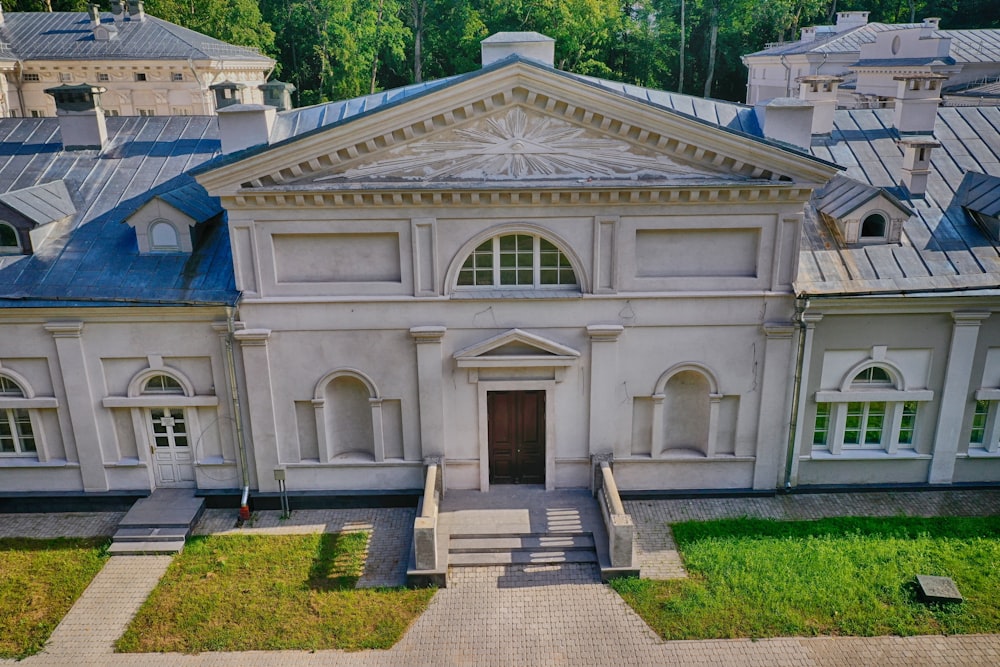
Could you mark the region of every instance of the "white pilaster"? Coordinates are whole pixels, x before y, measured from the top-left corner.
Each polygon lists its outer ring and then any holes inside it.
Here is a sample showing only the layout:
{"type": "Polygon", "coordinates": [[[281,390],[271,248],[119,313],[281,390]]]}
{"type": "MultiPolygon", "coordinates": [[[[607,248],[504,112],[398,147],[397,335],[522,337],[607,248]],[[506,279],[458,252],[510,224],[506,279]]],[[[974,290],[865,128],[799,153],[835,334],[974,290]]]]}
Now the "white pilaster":
{"type": "Polygon", "coordinates": [[[446,448],[444,440],[444,413],[442,351],[442,339],[446,331],[445,326],[419,326],[409,330],[416,344],[419,405],[421,444],[421,457],[446,456],[446,448]]]}
{"type": "Polygon", "coordinates": [[[589,432],[590,436],[590,455],[612,453],[624,457],[629,455],[629,440],[621,434],[618,426],[619,407],[616,400],[616,388],[619,382],[618,361],[618,340],[625,327],[618,325],[591,325],[586,328],[591,341],[590,401],[589,432]]]}
{"type": "Polygon", "coordinates": [[[275,415],[269,363],[268,342],[272,331],[265,329],[248,329],[235,332],[234,336],[241,345],[244,371],[247,379],[247,399],[250,418],[249,440],[254,454],[258,488],[262,491],[277,491],[277,483],[273,478],[273,469],[282,463],[279,458],[275,415]]]}
{"type": "Polygon", "coordinates": [[[761,394],[755,457],[753,489],[773,489],[780,483],[779,478],[782,473],[782,454],[786,451],[789,408],[787,399],[789,394],[787,383],[789,364],[793,363],[792,357],[794,326],[789,323],[764,323],[763,330],[766,338],[762,376],[759,387],[761,394]]]}
{"type": "Polygon", "coordinates": [[[980,325],[991,314],[987,312],[969,312],[957,311],[952,313],[954,325],[944,382],[940,396],[938,417],[928,481],[932,484],[950,484],[953,478],[959,437],[968,400],[972,368],[980,325]]]}
{"type": "Polygon", "coordinates": [[[104,466],[105,460],[102,441],[95,411],[98,404],[92,389],[86,363],[82,337],[84,323],[80,321],[52,321],[42,326],[54,337],[70,420],[76,445],[84,491],[91,492],[109,491],[109,486],[104,466]]]}

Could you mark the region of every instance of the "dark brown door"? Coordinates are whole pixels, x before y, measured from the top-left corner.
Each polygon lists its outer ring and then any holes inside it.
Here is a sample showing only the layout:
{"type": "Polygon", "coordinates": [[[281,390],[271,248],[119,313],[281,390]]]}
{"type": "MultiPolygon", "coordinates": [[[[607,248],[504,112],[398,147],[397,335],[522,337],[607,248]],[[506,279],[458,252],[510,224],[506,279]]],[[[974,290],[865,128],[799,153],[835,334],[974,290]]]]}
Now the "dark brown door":
{"type": "Polygon", "coordinates": [[[502,391],[487,393],[490,483],[499,484],[511,483],[540,484],[545,482],[545,391],[502,391]]]}

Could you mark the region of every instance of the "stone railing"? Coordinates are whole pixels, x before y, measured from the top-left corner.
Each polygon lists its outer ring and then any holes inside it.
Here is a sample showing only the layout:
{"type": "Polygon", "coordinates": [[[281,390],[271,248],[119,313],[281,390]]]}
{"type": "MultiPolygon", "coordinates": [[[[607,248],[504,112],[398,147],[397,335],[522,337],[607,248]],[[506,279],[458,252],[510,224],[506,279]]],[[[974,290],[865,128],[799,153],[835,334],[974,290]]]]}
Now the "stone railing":
{"type": "Polygon", "coordinates": [[[439,569],[438,564],[438,518],[439,508],[443,486],[443,472],[440,460],[436,459],[427,459],[425,485],[420,512],[414,522],[414,553],[416,570],[434,571],[439,569]]]}
{"type": "Polygon", "coordinates": [[[595,479],[595,489],[609,539],[609,555],[612,568],[633,568],[633,550],[635,539],[635,527],[631,518],[624,509],[614,477],[610,461],[602,460],[596,462],[595,479]]]}

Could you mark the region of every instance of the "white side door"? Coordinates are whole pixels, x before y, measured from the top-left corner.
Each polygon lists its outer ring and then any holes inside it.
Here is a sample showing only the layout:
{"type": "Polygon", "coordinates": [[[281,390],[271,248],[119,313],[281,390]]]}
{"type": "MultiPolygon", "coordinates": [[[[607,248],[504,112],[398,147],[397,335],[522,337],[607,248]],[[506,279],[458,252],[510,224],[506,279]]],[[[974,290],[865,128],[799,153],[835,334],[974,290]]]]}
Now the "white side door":
{"type": "Polygon", "coordinates": [[[149,420],[152,437],[151,441],[152,459],[157,487],[195,487],[195,481],[192,455],[187,423],[183,408],[154,408],[149,410],[149,420]]]}

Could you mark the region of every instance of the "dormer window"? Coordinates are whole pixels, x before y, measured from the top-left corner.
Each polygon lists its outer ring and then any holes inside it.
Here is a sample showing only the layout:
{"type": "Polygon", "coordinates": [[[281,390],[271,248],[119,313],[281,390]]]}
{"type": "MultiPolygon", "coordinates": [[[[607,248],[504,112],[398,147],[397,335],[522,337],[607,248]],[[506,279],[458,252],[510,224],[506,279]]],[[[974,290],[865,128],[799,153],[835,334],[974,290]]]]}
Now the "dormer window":
{"type": "Polygon", "coordinates": [[[22,250],[18,234],[16,229],[8,223],[0,221],[0,255],[5,254],[21,254],[22,250]]]}
{"type": "Polygon", "coordinates": [[[164,220],[160,220],[153,223],[150,227],[149,233],[150,241],[150,250],[153,252],[177,252],[181,250],[178,233],[172,224],[164,220]]]}
{"type": "Polygon", "coordinates": [[[863,221],[861,226],[860,237],[861,241],[868,240],[881,239],[885,237],[886,229],[887,225],[885,217],[878,213],[874,213],[867,216],[863,221]]]}

